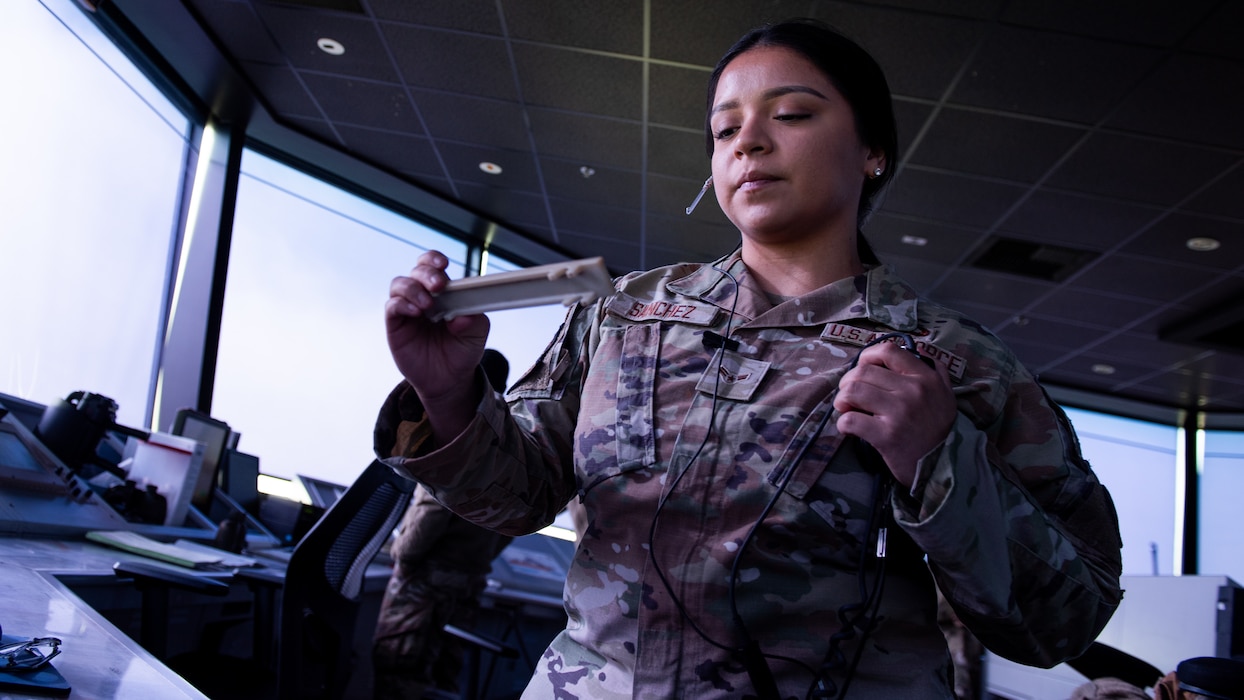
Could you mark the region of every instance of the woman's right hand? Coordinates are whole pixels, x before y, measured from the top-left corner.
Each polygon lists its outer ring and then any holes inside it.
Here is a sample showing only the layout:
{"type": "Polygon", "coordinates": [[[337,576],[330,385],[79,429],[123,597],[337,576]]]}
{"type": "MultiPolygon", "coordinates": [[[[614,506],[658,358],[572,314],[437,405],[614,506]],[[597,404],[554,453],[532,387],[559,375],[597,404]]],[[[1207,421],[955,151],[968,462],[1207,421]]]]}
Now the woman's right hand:
{"type": "Polygon", "coordinates": [[[385,307],[386,334],[391,354],[400,373],[419,395],[435,433],[441,439],[453,439],[471,419],[480,396],[474,381],[476,369],[482,357],[489,331],[489,320],[482,314],[456,317],[444,322],[432,322],[427,316],[433,307],[435,295],[444,289],[449,280],[445,271],[449,261],[440,251],[429,251],[421,255],[409,275],[394,278],[390,285],[390,294],[385,307]]]}

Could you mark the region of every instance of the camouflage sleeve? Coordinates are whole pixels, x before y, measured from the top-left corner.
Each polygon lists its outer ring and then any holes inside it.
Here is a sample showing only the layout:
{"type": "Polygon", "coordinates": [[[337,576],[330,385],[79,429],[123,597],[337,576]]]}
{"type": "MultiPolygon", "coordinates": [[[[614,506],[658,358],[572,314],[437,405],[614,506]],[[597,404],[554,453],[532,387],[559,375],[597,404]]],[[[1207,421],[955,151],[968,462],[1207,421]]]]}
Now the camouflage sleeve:
{"type": "Polygon", "coordinates": [[[424,558],[449,527],[453,514],[435,500],[425,488],[417,488],[406,511],[391,548],[391,555],[412,570],[415,564],[424,558]]]}
{"type": "Polygon", "coordinates": [[[1048,668],[1082,653],[1104,627],[1120,602],[1121,544],[1116,513],[1109,494],[1080,454],[1079,443],[1066,416],[1027,371],[1015,364],[1010,375],[987,388],[975,387],[972,399],[960,398],[961,412],[946,442],[921,461],[922,478],[912,492],[894,500],[895,519],[926,553],[939,587],[964,623],[994,653],[1020,663],[1048,668]],[[963,406],[984,400],[1001,402],[994,410],[964,413],[963,406]]]}
{"type": "Polygon", "coordinates": [[[403,385],[394,390],[382,407],[375,431],[375,452],[392,468],[422,484],[439,501],[466,520],[498,532],[515,536],[531,533],[551,523],[574,494],[573,439],[579,405],[581,383],[590,355],[589,343],[599,320],[601,306],[573,307],[545,353],[509,391],[508,402],[487,391],[467,429],[450,443],[431,449],[426,438],[429,431],[413,388],[403,385]]]}

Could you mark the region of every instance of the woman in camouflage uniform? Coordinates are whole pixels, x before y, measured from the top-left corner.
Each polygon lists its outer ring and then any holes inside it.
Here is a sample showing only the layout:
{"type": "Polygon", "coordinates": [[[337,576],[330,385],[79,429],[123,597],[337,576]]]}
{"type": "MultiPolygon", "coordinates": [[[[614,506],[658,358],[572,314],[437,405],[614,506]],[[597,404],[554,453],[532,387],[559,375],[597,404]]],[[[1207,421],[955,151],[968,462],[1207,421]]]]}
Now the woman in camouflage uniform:
{"type": "Polygon", "coordinates": [[[739,248],[711,264],[681,264],[623,276],[613,297],[573,309],[543,356],[501,402],[471,373],[488,336],[488,320],[480,314],[432,324],[424,315],[447,281],[445,256],[427,252],[410,275],[394,279],[386,311],[388,342],[405,382],[389,396],[377,424],[377,451],[468,520],[515,535],[547,525],[570,499],[579,498],[588,519],[564,588],[569,623],[538,662],[526,698],[717,698],[760,697],[953,698],[951,666],[937,621],[936,590],[940,587],[962,621],[996,654],[1047,667],[1081,652],[1119,604],[1120,545],[1114,506],[1086,463],[1067,418],[999,340],[961,314],[924,300],[873,257],[857,231],[899,159],[889,91],[878,65],[859,46],[821,25],[799,21],[757,29],[726,53],[709,81],[707,131],[715,197],[742,236],[739,248]]]}

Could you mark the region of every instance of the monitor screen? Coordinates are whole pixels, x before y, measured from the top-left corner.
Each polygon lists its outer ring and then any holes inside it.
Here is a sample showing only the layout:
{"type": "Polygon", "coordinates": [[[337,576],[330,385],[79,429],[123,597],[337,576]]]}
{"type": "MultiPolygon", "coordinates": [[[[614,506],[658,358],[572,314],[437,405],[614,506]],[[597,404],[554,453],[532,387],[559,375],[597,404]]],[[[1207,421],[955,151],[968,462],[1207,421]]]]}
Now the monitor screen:
{"type": "Polygon", "coordinates": [[[231,431],[228,424],[191,409],[180,409],[176,415],[171,434],[190,438],[205,445],[202,467],[192,493],[190,503],[201,512],[208,513],[212,502],[213,489],[217,482],[217,475],[225,453],[231,431]]]}
{"type": "Polygon", "coordinates": [[[298,475],[298,480],[306,491],[313,505],[326,509],[332,506],[346,491],[346,486],[320,479],[303,475],[298,475]]]}

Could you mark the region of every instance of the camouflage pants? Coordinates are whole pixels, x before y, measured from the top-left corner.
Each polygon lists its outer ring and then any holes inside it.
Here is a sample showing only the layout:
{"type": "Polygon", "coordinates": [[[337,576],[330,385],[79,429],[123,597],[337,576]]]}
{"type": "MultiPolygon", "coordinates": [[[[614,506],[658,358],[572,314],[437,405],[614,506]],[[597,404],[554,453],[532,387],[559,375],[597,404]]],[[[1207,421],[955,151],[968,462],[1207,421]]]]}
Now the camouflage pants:
{"type": "Polygon", "coordinates": [[[478,611],[478,596],[484,585],[482,578],[450,573],[421,571],[414,575],[404,574],[399,565],[394,570],[386,589],[378,618],[373,644],[374,696],[377,700],[404,700],[421,697],[430,688],[457,691],[463,664],[464,650],[458,640],[441,631],[446,623],[469,629],[474,626],[478,611]]]}

